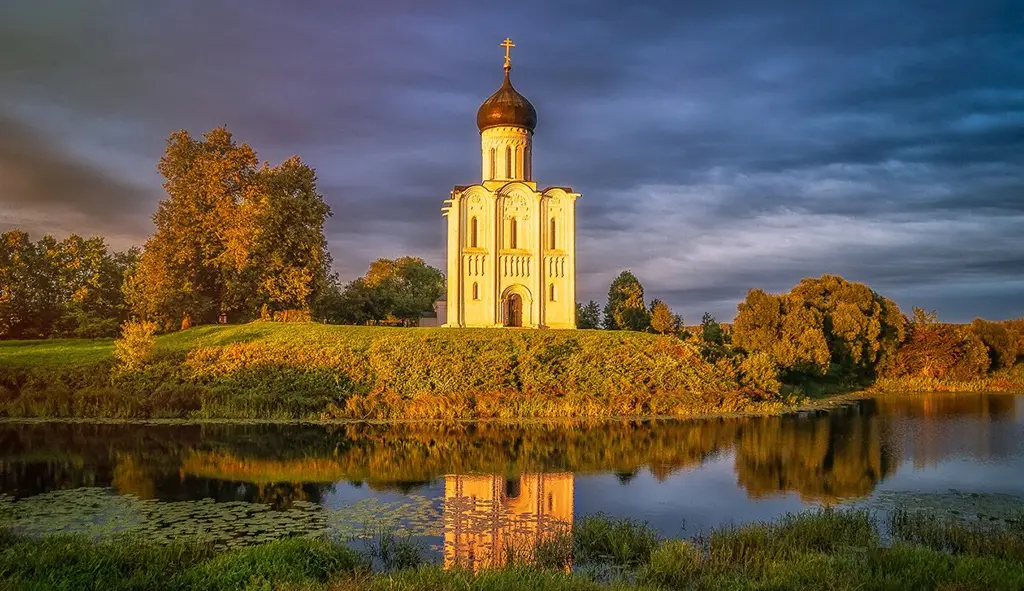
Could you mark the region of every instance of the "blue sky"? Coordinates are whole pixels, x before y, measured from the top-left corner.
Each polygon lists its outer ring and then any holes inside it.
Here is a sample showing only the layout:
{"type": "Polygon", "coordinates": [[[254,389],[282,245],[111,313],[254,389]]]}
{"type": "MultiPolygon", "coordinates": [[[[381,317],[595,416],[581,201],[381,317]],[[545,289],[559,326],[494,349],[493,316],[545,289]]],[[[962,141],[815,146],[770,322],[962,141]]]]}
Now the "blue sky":
{"type": "Polygon", "coordinates": [[[820,2],[767,2],[470,1],[288,2],[8,0],[0,12],[0,230],[18,226],[35,234],[103,233],[116,248],[142,243],[153,228],[149,217],[163,194],[155,167],[169,132],[183,128],[198,134],[223,123],[272,163],[296,153],[318,170],[321,191],[335,212],[326,229],[338,273],[354,278],[375,258],[414,254],[441,268],[445,246],[440,208],[452,186],[479,179],[475,110],[501,84],[502,38],[515,39],[513,82],[538,107],[534,175],[541,185],[569,185],[584,194],[578,205],[578,300],[603,300],[610,280],[622,269],[633,269],[651,297],[665,299],[693,323],[706,311],[728,320],[749,287],[785,291],[802,277],[831,272],[867,283],[905,308],[922,304],[949,321],[1024,315],[1024,13],[1018,2],[992,0],[820,2]]]}

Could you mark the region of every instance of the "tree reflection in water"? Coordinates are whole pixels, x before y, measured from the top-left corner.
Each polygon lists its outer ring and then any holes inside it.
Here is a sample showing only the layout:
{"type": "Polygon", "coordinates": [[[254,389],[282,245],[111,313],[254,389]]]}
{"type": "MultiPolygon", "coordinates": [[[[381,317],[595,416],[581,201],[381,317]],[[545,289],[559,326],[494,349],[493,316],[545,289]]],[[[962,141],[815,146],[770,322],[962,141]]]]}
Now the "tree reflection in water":
{"type": "MultiPolygon", "coordinates": [[[[5,424],[0,427],[0,493],[24,497],[51,490],[100,485],[145,499],[178,500],[207,498],[259,502],[286,509],[297,500],[319,502],[336,482],[360,482],[375,490],[407,492],[444,478],[447,487],[452,474],[522,474],[522,495],[537,474],[612,473],[627,487],[644,469],[659,480],[722,455],[733,455],[737,483],[752,497],[793,492],[808,500],[825,502],[868,495],[907,456],[920,466],[937,462],[953,453],[987,457],[1013,453],[1017,441],[997,425],[1015,420],[1017,398],[1008,395],[934,396],[874,399],[826,412],[782,416],[678,421],[615,422],[592,424],[461,424],[445,426],[423,424],[267,425],[225,425],[5,424]]],[[[502,477],[483,477],[500,483],[506,498],[515,498],[502,477]]]]}

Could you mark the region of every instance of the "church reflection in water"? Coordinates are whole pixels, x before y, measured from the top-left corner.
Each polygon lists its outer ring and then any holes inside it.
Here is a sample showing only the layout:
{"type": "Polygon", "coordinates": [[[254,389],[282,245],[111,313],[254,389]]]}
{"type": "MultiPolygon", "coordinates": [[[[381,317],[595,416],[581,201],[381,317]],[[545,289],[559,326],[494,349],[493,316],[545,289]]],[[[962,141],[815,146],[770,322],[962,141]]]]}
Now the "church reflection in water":
{"type": "Polygon", "coordinates": [[[444,564],[473,570],[504,565],[512,559],[528,559],[539,542],[570,527],[573,519],[574,478],[572,473],[527,473],[514,478],[506,478],[494,475],[449,475],[445,477],[444,530],[444,564]]]}

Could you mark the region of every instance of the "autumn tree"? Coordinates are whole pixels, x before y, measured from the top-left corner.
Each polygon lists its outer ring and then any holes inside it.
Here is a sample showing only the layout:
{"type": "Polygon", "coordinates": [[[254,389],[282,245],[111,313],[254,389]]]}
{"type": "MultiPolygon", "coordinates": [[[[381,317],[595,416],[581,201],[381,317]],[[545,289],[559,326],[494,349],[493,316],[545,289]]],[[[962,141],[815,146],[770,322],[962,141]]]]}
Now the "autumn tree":
{"type": "Polygon", "coordinates": [[[878,366],[893,355],[905,337],[906,320],[895,303],[877,294],[865,285],[851,282],[835,275],[825,275],[820,278],[804,279],[787,294],[772,295],[756,289],[750,290],[744,302],[740,303],[732,334],[734,346],[749,352],[764,352],[781,369],[791,374],[869,378],[873,376],[878,366]]]}
{"type": "Polygon", "coordinates": [[[157,231],[147,242],[137,271],[125,285],[134,310],[143,317],[158,320],[167,327],[214,321],[221,312],[249,319],[262,310],[274,311],[310,307],[318,289],[323,289],[330,262],[322,227],[330,211],[316,190],[315,172],[295,156],[273,168],[266,163],[260,166],[256,152],[246,144],[238,144],[225,128],[219,127],[196,139],[184,130],[172,134],[158,166],[167,195],[153,216],[157,231]]]}
{"type": "Polygon", "coordinates": [[[650,321],[650,315],[645,304],[643,286],[631,271],[625,270],[610,283],[607,302],[603,312],[604,318],[604,328],[610,330],[624,330],[643,331],[648,328],[650,321]]]}
{"type": "Polygon", "coordinates": [[[1003,324],[984,320],[977,317],[970,325],[970,331],[983,342],[988,351],[990,362],[989,369],[993,371],[1012,367],[1016,361],[1018,354],[1017,348],[1018,344],[1016,336],[1003,324]]]}
{"type": "Polygon", "coordinates": [[[598,329],[601,325],[601,312],[598,302],[591,300],[585,305],[576,302],[576,323],[578,329],[598,329]]]}
{"type": "Polygon", "coordinates": [[[660,334],[678,334],[682,329],[683,322],[681,317],[673,313],[669,306],[664,302],[658,299],[652,300],[650,311],[650,325],[651,329],[660,334]]]}

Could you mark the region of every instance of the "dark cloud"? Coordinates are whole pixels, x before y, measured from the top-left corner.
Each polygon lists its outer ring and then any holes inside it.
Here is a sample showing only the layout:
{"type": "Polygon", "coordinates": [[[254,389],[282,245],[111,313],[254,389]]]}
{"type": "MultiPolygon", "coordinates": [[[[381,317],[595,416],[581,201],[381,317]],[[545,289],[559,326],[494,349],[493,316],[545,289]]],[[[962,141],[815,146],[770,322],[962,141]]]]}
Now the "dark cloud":
{"type": "Polygon", "coordinates": [[[869,283],[908,306],[923,302],[951,319],[1022,314],[1020,236],[1024,234],[1024,44],[1018,2],[995,0],[938,4],[924,0],[849,3],[725,1],[704,3],[581,1],[491,4],[465,1],[352,3],[255,0],[241,10],[229,3],[194,0],[160,4],[106,1],[15,0],[0,22],[0,224],[29,226],[38,231],[104,232],[127,239],[145,236],[161,188],[153,169],[168,133],[181,127],[197,133],[223,123],[272,162],[296,153],[317,168],[322,191],[335,213],[327,228],[339,273],[360,274],[374,257],[415,253],[440,266],[445,258],[440,204],[452,186],[479,178],[474,109],[501,81],[499,40],[509,34],[516,40],[514,82],[536,105],[541,118],[535,141],[535,173],[541,185],[570,185],[585,194],[578,205],[580,299],[600,299],[617,271],[633,267],[654,297],[666,299],[695,321],[705,309],[727,319],[749,286],[783,291],[804,276],[834,271],[869,283]]]}

